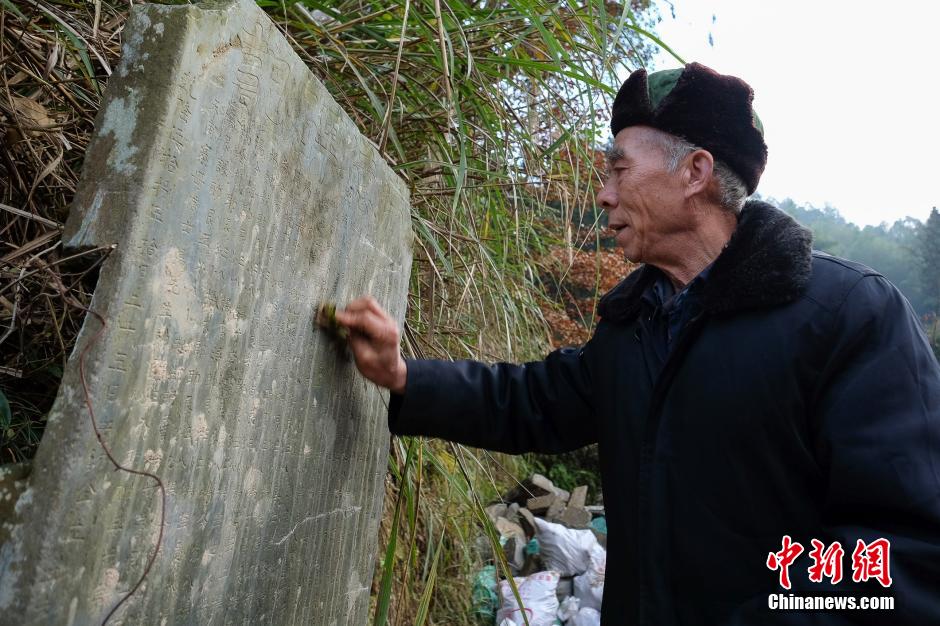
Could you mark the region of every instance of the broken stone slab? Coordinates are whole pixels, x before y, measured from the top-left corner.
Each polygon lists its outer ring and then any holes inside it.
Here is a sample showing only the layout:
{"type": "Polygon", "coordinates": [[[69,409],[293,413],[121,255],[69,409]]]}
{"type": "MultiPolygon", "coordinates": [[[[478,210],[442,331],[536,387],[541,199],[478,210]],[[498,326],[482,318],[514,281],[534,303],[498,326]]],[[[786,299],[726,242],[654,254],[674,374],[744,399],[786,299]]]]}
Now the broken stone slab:
{"type": "Polygon", "coordinates": [[[509,502],[525,503],[530,498],[551,494],[555,495],[565,501],[567,501],[570,494],[566,490],[556,487],[550,479],[538,473],[532,475],[509,492],[504,499],[509,502]]]}
{"type": "Polygon", "coordinates": [[[529,479],[529,484],[545,493],[552,493],[562,500],[566,502],[569,498],[569,492],[554,485],[552,481],[546,477],[535,472],[529,479]]]}
{"type": "Polygon", "coordinates": [[[586,503],[588,487],[586,486],[578,486],[572,491],[567,503],[569,507],[579,508],[584,507],[586,503]]]}
{"type": "Polygon", "coordinates": [[[519,572],[523,569],[525,563],[525,548],[526,542],[524,538],[514,535],[507,539],[503,546],[504,555],[515,574],[519,572]]]}
{"type": "Polygon", "coordinates": [[[546,511],[544,515],[545,518],[550,521],[555,521],[563,512],[566,507],[564,500],[556,496],[552,503],[546,511]]]}
{"type": "Polygon", "coordinates": [[[533,513],[527,508],[521,508],[518,510],[519,516],[519,524],[524,530],[526,537],[530,539],[536,535],[537,529],[533,513]]]}
{"type": "Polygon", "coordinates": [[[384,391],[365,383],[351,362],[312,323],[318,305],[370,294],[401,324],[410,276],[412,238],[408,190],[253,0],[218,0],[198,5],[134,4],[123,32],[123,57],[108,82],[62,242],[68,250],[116,246],[103,263],[90,307],[106,321],[87,315],[69,360],[26,486],[3,525],[7,538],[0,547],[0,614],[22,624],[99,624],[138,582],[156,546],[160,549],[145,581],[112,618],[114,624],[363,624],[367,619],[388,452],[384,391]],[[93,432],[77,364],[84,354],[87,389],[104,440],[122,464],[158,475],[167,492],[160,546],[162,499],[153,479],[114,470],[93,432]]]}
{"type": "Polygon", "coordinates": [[[519,517],[519,513],[520,507],[517,503],[513,502],[508,505],[506,510],[503,515],[503,517],[512,522],[518,524],[520,520],[519,517]]]}
{"type": "Polygon", "coordinates": [[[496,503],[488,506],[484,509],[488,517],[494,522],[500,517],[504,517],[507,510],[507,505],[504,503],[496,503]]]}
{"type": "Polygon", "coordinates": [[[527,543],[527,538],[525,533],[520,525],[510,521],[504,517],[500,517],[495,521],[494,526],[501,537],[506,539],[503,545],[503,550],[507,560],[517,572],[523,567],[525,559],[525,547],[527,543]]]}
{"type": "Polygon", "coordinates": [[[494,524],[495,527],[500,536],[505,537],[517,537],[521,539],[524,545],[526,538],[525,532],[520,525],[512,522],[504,518],[497,518],[494,524]]]}
{"type": "Polygon", "coordinates": [[[556,520],[570,528],[581,529],[588,528],[592,519],[592,515],[585,508],[568,506],[556,520]]]}
{"type": "Polygon", "coordinates": [[[546,477],[538,473],[534,473],[529,478],[527,482],[530,489],[536,489],[540,490],[544,493],[554,493],[555,487],[552,481],[546,477]]]}
{"type": "Polygon", "coordinates": [[[594,517],[603,516],[605,513],[605,509],[603,505],[588,505],[583,507],[590,512],[594,517]]]}
{"type": "Polygon", "coordinates": [[[558,502],[558,498],[553,494],[547,494],[527,499],[526,508],[533,514],[539,516],[543,516],[549,509],[552,505],[558,502]]]}

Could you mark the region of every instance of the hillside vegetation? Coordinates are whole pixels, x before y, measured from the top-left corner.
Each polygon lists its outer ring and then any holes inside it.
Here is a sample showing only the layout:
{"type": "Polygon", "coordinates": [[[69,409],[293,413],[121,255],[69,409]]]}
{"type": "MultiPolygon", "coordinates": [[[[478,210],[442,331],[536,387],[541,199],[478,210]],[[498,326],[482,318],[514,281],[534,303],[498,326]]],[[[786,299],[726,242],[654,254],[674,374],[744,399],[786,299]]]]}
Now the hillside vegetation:
{"type": "Polygon", "coordinates": [[[808,205],[799,205],[789,198],[775,204],[813,231],[814,247],[825,252],[862,263],[882,273],[901,290],[921,316],[932,318],[940,310],[936,277],[940,275],[940,259],[936,249],[940,244],[940,217],[935,209],[927,223],[910,217],[874,226],[860,227],[846,220],[836,208],[829,206],[819,208],[808,205]]]}

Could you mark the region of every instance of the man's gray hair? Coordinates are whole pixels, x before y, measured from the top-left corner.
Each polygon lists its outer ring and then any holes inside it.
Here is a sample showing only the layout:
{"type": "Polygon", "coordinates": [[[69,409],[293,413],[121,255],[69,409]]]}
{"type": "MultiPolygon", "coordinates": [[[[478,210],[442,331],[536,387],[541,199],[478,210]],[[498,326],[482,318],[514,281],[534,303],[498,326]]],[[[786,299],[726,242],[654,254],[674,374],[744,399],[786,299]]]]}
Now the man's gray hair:
{"type": "MultiPolygon", "coordinates": [[[[715,160],[713,172],[717,183],[720,206],[739,215],[748,197],[746,186],[741,177],[728,167],[723,161],[715,160]]],[[[679,165],[686,156],[700,148],[682,138],[663,132],[658,134],[665,156],[665,164],[668,171],[674,174],[678,169],[679,165]]]]}

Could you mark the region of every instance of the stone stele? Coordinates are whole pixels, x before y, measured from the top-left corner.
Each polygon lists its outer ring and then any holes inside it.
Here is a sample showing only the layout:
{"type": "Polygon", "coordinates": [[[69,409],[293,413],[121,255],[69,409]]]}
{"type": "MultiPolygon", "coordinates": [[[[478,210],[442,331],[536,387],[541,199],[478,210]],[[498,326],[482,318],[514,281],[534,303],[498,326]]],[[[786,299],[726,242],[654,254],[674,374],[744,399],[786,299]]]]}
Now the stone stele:
{"type": "Polygon", "coordinates": [[[403,318],[410,272],[412,239],[408,190],[304,64],[268,17],[250,0],[235,0],[190,6],[135,5],[125,29],[123,57],[108,86],[63,241],[71,250],[116,245],[102,266],[91,306],[107,323],[87,314],[26,485],[0,527],[0,622],[22,624],[99,624],[140,579],[159,536],[162,500],[154,479],[113,469],[92,428],[85,387],[105,442],[119,463],[158,475],[167,489],[164,532],[158,556],[142,585],[112,616],[111,624],[364,624],[367,617],[387,463],[386,395],[357,374],[353,360],[313,323],[318,304],[371,294],[399,320],[403,318]]]}

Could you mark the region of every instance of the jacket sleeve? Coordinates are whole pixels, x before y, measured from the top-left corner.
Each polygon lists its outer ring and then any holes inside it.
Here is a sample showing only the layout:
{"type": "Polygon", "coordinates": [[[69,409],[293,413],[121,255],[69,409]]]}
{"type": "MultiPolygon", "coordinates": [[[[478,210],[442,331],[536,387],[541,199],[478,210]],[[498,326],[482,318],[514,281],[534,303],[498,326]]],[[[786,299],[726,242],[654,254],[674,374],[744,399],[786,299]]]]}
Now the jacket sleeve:
{"type": "Polygon", "coordinates": [[[394,434],[436,437],[476,447],[515,454],[526,452],[556,453],[575,449],[597,441],[589,362],[590,342],[582,348],[563,348],[554,351],[543,360],[519,365],[504,363],[489,365],[474,361],[408,360],[407,383],[404,395],[392,394],[389,406],[389,428],[394,434]]]}
{"type": "Polygon", "coordinates": [[[854,285],[834,319],[837,341],[821,377],[822,385],[813,422],[817,458],[827,482],[822,522],[844,549],[848,587],[866,595],[894,595],[896,623],[940,623],[940,436],[940,368],[913,309],[896,288],[880,275],[867,275],[854,285]],[[852,584],[852,555],[858,539],[869,542],[882,537],[890,541],[889,564],[892,586],[852,584]]]}

